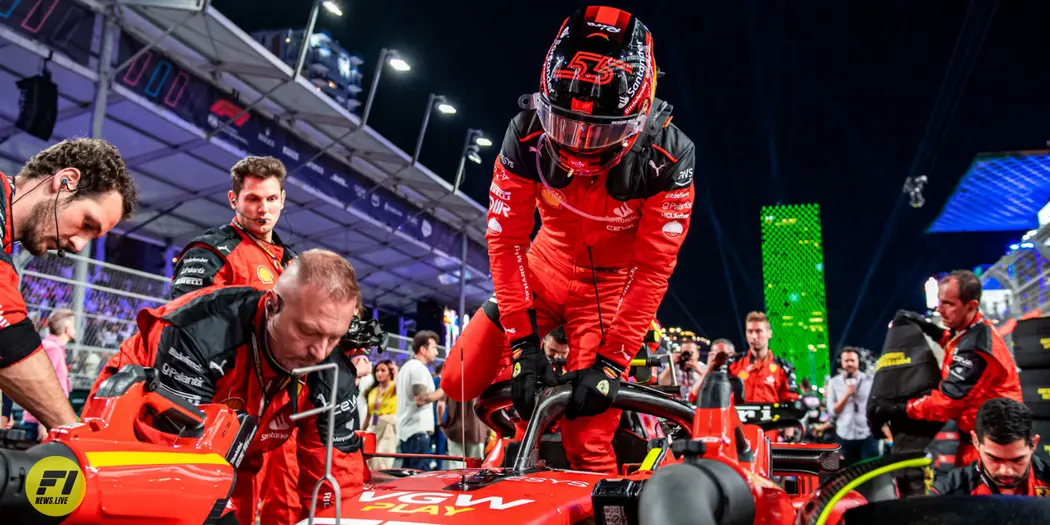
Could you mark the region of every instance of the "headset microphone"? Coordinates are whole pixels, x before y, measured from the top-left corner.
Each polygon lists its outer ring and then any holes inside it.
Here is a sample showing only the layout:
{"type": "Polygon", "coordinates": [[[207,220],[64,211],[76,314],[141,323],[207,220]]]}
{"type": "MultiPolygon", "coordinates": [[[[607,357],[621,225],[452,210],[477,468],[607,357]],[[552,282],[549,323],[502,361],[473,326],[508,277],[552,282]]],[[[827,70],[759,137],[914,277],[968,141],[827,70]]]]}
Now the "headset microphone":
{"type": "Polygon", "coordinates": [[[66,176],[61,179],[60,187],[58,189],[54,203],[54,213],[56,233],[56,248],[58,257],[63,258],[65,254],[62,244],[59,229],[58,210],[57,210],[59,198],[62,190],[64,187],[68,191],[73,191],[68,189],[69,180],[66,176]]]}

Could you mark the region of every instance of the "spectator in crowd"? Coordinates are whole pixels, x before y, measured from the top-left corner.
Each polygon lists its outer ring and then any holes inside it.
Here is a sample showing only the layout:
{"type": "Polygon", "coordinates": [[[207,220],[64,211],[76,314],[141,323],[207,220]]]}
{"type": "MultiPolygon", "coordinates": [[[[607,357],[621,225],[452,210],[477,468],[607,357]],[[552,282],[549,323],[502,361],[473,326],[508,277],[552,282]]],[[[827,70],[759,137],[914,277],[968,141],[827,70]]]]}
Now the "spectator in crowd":
{"type": "MultiPolygon", "coordinates": [[[[446,411],[446,404],[445,400],[447,396],[444,396],[434,404],[435,430],[431,436],[432,448],[435,454],[444,455],[447,453],[447,443],[446,436],[440,424],[444,419],[446,411]]],[[[439,363],[433,369],[434,390],[440,389],[441,374],[443,369],[443,363],[439,363]]],[[[444,462],[439,460],[432,460],[431,468],[442,471],[444,462]]]]}
{"type": "MultiPolygon", "coordinates": [[[[430,405],[444,397],[444,391],[440,388],[436,389],[432,374],[426,367],[438,357],[438,335],[434,332],[425,330],[419,332],[414,336],[412,346],[415,355],[405,363],[396,376],[395,381],[397,404],[397,431],[399,439],[399,452],[407,454],[426,454],[430,452],[431,436],[435,430],[434,409],[430,405]]],[[[427,470],[430,461],[426,459],[409,458],[402,461],[402,468],[427,470]]]]}
{"type": "MultiPolygon", "coordinates": [[[[679,347],[672,351],[670,358],[674,363],[674,368],[677,375],[677,381],[682,399],[687,399],[692,388],[701,383],[705,369],[699,360],[699,349],[694,336],[688,334],[682,337],[679,347]]],[[[673,385],[674,381],[671,372],[672,367],[668,366],[660,374],[658,378],[659,385],[666,386],[673,385]]]]}
{"type": "MultiPolygon", "coordinates": [[[[442,425],[448,444],[448,454],[452,456],[461,456],[475,458],[483,457],[485,444],[489,433],[489,430],[474,413],[475,399],[467,402],[459,402],[447,397],[447,410],[442,425]]],[[[449,461],[449,468],[464,468],[466,463],[455,461],[449,461]]]]}
{"type": "Polygon", "coordinates": [[[826,389],[827,404],[835,421],[835,434],[841,447],[840,452],[847,466],[851,464],[878,456],[878,439],[871,435],[866,415],[866,409],[873,379],[864,372],[859,370],[860,360],[860,352],[855,347],[844,347],[839,354],[840,373],[829,380],[826,389]]]}
{"type": "MultiPolygon", "coordinates": [[[[48,319],[47,324],[49,335],[42,340],[42,346],[57,376],[59,383],[68,399],[71,389],[71,384],[69,376],[69,366],[67,362],[67,344],[76,338],[76,325],[74,311],[67,309],[59,309],[54,311],[48,319]]],[[[33,415],[28,410],[23,413],[23,425],[26,430],[26,439],[31,440],[41,441],[47,436],[47,431],[33,415]]]]}
{"type": "Polygon", "coordinates": [[[767,316],[763,312],[749,312],[745,320],[745,330],[749,347],[747,353],[736,358],[729,366],[729,374],[740,377],[744,384],[744,396],[747,403],[772,403],[794,401],[798,399],[794,367],[780,357],[775,355],[768,345],[772,332],[767,316]]]}
{"type": "MultiPolygon", "coordinates": [[[[397,425],[397,401],[395,381],[396,369],[391,360],[382,360],[375,365],[373,375],[374,381],[365,394],[367,398],[367,422],[366,431],[376,434],[376,452],[383,453],[396,453],[398,448],[397,425]]],[[[368,461],[369,468],[375,470],[388,469],[393,467],[394,458],[385,458],[375,457],[368,461]]]]}

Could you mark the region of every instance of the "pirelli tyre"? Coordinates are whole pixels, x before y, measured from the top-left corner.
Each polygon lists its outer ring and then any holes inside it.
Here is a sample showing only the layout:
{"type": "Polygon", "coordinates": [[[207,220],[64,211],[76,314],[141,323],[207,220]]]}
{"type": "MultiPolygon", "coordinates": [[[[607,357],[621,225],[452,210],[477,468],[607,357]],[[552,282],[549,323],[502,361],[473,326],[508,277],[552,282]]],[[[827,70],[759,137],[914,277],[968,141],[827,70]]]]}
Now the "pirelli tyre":
{"type": "Polygon", "coordinates": [[[1050,317],[1037,318],[1019,321],[1012,333],[1013,349],[1015,360],[1018,366],[1023,369],[1040,368],[1050,368],[1050,317]]]}
{"type": "Polygon", "coordinates": [[[1050,419],[1038,419],[1033,422],[1033,434],[1041,436],[1036,448],[1035,454],[1041,458],[1045,462],[1050,463],[1050,419]]]}
{"type": "Polygon", "coordinates": [[[1050,419],[1050,369],[1029,369],[1021,371],[1019,375],[1022,388],[1023,402],[1032,412],[1036,419],[1050,419]]]}

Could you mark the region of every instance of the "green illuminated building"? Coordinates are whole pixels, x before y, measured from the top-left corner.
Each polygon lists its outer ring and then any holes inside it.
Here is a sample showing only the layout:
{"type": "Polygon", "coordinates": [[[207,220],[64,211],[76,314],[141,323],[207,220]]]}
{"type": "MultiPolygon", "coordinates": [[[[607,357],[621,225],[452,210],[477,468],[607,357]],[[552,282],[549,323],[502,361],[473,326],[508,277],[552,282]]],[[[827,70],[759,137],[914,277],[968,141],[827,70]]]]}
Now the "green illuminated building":
{"type": "Polygon", "coordinates": [[[769,345],[774,352],[794,365],[799,380],[807,376],[813,384],[822,384],[829,371],[829,361],[822,238],[819,205],[815,204],[792,205],[763,207],[761,212],[763,272],[766,312],[771,324],[773,335],[769,345]]]}

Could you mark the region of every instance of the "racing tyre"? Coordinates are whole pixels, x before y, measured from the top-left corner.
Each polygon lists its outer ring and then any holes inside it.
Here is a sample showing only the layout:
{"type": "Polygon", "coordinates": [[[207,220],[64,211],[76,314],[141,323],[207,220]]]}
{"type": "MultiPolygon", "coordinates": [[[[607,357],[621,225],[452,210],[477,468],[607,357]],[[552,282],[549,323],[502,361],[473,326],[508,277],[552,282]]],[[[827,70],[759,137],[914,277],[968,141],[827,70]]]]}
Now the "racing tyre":
{"type": "Polygon", "coordinates": [[[970,525],[978,523],[995,523],[1015,525],[1039,525],[1050,523],[1050,498],[1019,498],[997,495],[976,497],[968,496],[940,496],[876,502],[853,508],[845,512],[843,522],[849,525],[885,525],[889,523],[896,525],[970,525]]]}
{"type": "Polygon", "coordinates": [[[1032,369],[1030,370],[1022,370],[1019,375],[1022,388],[1023,402],[1032,412],[1036,419],[1050,419],[1050,369],[1032,369]]]}
{"type": "Polygon", "coordinates": [[[1034,368],[1050,368],[1050,317],[1037,318],[1019,321],[1012,334],[1013,348],[1015,360],[1018,366],[1023,369],[1034,368]]]}

